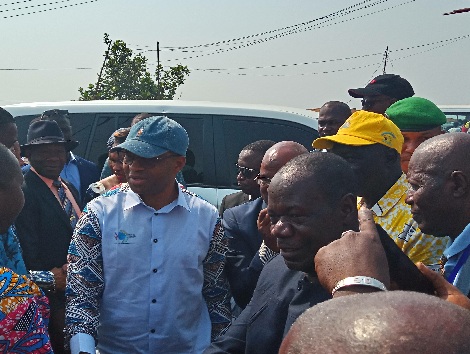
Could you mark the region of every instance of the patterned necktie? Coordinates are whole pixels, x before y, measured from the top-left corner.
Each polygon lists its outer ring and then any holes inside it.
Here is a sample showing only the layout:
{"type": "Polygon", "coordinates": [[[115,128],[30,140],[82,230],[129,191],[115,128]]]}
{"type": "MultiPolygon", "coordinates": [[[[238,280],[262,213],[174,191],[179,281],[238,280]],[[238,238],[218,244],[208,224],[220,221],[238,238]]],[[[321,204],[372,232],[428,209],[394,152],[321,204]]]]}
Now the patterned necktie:
{"type": "Polygon", "coordinates": [[[67,198],[65,189],[62,185],[61,181],[57,180],[53,180],[53,184],[57,189],[60,203],[70,221],[72,228],[75,228],[76,222],[77,224],[77,218],[78,220],[76,213],[70,200],[67,198]]]}

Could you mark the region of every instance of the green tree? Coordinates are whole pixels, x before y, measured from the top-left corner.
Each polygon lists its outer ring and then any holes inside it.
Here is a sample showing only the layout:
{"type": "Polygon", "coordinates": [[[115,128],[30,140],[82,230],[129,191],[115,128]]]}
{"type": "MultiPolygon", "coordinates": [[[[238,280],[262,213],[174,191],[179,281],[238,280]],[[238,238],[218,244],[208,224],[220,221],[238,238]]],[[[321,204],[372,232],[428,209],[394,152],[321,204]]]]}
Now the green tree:
{"type": "Polygon", "coordinates": [[[190,72],[187,66],[178,65],[165,70],[162,65],[158,65],[153,76],[147,69],[147,58],[141,54],[134,54],[132,50],[128,48],[125,42],[121,40],[112,41],[105,32],[104,38],[104,42],[108,47],[105,53],[105,61],[103,67],[98,75],[98,81],[94,84],[89,84],[86,89],[80,87],[79,90],[80,95],[79,100],[130,100],[134,99],[147,100],[157,99],[172,100],[178,87],[183,84],[190,72]]]}

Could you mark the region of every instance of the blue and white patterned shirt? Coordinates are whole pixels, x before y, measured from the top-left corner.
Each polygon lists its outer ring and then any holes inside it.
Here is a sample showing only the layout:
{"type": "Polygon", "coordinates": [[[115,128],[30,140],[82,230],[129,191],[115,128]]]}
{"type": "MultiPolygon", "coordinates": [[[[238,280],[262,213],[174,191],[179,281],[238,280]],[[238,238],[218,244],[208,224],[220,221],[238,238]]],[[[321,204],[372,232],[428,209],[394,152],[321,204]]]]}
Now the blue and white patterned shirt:
{"type": "Polygon", "coordinates": [[[14,226],[10,226],[5,234],[0,234],[0,267],[4,267],[9,268],[14,272],[20,275],[26,275],[27,273],[24,261],[22,255],[20,245],[16,233],[14,226]]]}
{"type": "Polygon", "coordinates": [[[102,354],[113,353],[200,353],[209,345],[211,340],[224,332],[230,324],[230,293],[224,270],[227,242],[215,207],[180,187],[177,200],[156,211],[147,205],[129,188],[128,184],[123,184],[121,188],[94,199],[87,206],[75,229],[69,252],[68,261],[66,331],[68,337],[73,336],[71,341],[72,353],[81,351],[94,352],[94,341],[88,342],[93,337],[98,338],[98,348],[102,354]]]}

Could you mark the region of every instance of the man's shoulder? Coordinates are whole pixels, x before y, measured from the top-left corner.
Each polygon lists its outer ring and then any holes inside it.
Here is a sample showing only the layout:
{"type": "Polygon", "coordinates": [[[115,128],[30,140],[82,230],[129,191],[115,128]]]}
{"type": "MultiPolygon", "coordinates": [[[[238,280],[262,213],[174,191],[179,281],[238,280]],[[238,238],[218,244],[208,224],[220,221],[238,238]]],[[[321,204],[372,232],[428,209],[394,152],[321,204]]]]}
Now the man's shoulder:
{"type": "Polygon", "coordinates": [[[75,154],[74,153],[74,157],[77,162],[91,168],[95,169],[99,170],[98,169],[97,165],[93,162],[86,159],[75,154]]]}
{"type": "Polygon", "coordinates": [[[227,214],[244,215],[255,213],[257,217],[262,208],[263,201],[261,197],[249,202],[229,208],[224,211],[224,216],[226,212],[227,214]]]}
{"type": "Polygon", "coordinates": [[[43,186],[47,188],[49,191],[49,189],[36,173],[29,169],[24,175],[24,181],[22,185],[23,192],[27,194],[31,193],[32,194],[43,192],[43,188],[40,188],[43,186]]]}
{"type": "Polygon", "coordinates": [[[242,191],[226,195],[223,199],[222,202],[225,206],[226,209],[240,205],[249,201],[249,195],[248,195],[242,191]]]}
{"type": "Polygon", "coordinates": [[[127,183],[123,183],[107,191],[104,194],[100,195],[88,202],[87,206],[94,207],[98,207],[102,205],[108,205],[112,207],[117,207],[131,189],[127,183]]]}

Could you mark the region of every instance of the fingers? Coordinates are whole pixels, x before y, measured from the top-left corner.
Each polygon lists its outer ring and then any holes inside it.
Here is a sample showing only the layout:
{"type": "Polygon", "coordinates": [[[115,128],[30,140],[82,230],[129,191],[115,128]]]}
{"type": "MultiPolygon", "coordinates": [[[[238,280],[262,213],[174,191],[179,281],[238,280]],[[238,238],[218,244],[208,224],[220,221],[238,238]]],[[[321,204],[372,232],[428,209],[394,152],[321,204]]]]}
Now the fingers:
{"type": "Polygon", "coordinates": [[[422,263],[418,261],[417,266],[418,268],[424,276],[430,280],[435,288],[436,294],[438,297],[442,297],[448,295],[450,291],[456,288],[447,281],[444,277],[428,268],[422,263]]]}
{"type": "Polygon", "coordinates": [[[366,232],[377,233],[375,222],[373,216],[373,212],[369,209],[367,209],[364,205],[359,209],[358,214],[359,224],[359,228],[361,232],[366,231],[366,232]]]}
{"type": "Polygon", "coordinates": [[[262,209],[259,214],[258,219],[257,221],[259,226],[264,226],[270,224],[270,219],[267,213],[267,208],[263,209],[262,209]]]}

